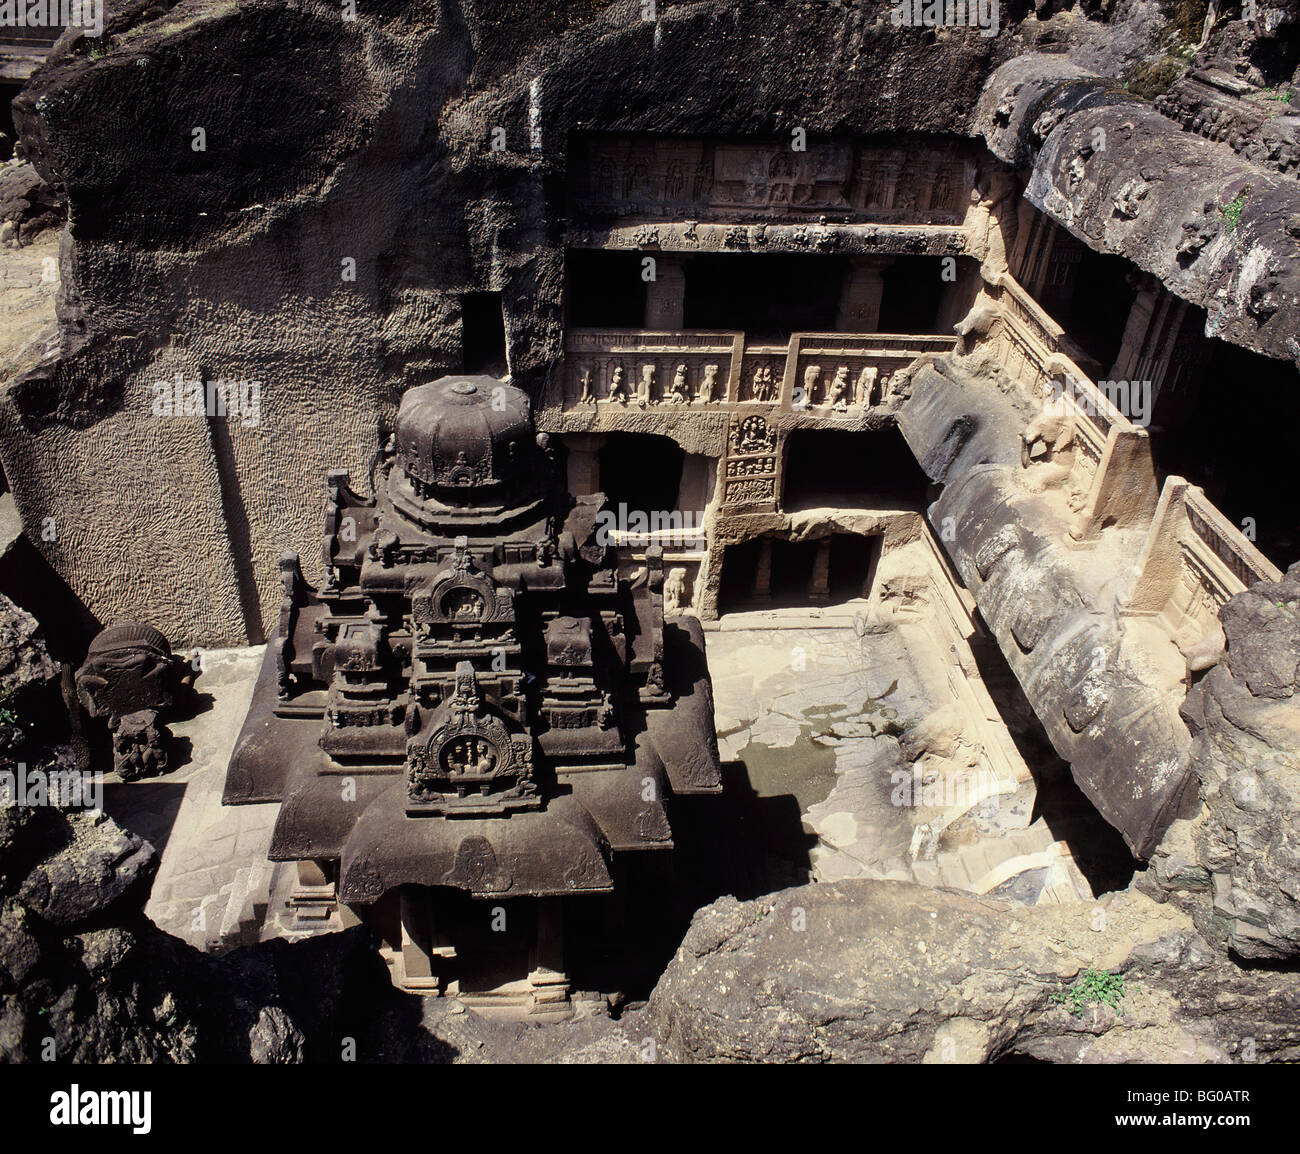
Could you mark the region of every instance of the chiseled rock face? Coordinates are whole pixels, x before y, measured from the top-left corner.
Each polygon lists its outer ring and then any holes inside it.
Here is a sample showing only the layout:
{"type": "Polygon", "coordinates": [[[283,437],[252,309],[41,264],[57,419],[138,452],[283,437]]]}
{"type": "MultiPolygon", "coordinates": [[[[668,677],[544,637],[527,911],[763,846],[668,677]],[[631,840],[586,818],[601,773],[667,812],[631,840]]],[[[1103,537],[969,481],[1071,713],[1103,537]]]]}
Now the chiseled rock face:
{"type": "MultiPolygon", "coordinates": [[[[1190,693],[1183,714],[1193,731],[1192,768],[1200,779],[1204,812],[1191,828],[1194,852],[1180,855],[1210,872],[1208,898],[1191,905],[1202,932],[1246,958],[1285,959],[1300,956],[1300,852],[1295,825],[1300,808],[1300,567],[1298,563],[1276,584],[1260,583],[1230,601],[1220,613],[1228,648],[1226,656],[1190,693]]],[[[1204,891],[1201,878],[1168,876],[1166,889],[1204,891]]],[[[1179,873],[1165,865],[1165,875],[1179,873]]]]}
{"type": "Polygon", "coordinates": [[[1289,1060],[1300,1054],[1300,975],[1241,971],[1200,940],[1185,914],[1135,893],[1111,895],[1097,903],[1025,909],[950,891],[893,882],[853,881],[788,889],[748,903],[725,898],[700,911],[652,997],[644,1020],[663,1057],[671,1061],[855,1062],[980,1062],[1012,1053],[1068,1062],[1181,1061],[1289,1060]],[[1058,997],[1087,968],[1123,974],[1126,992],[1119,1013],[1104,1007],[1074,1015],[1058,997]]]}
{"type": "Polygon", "coordinates": [[[997,37],[891,26],[888,7],[812,0],[715,0],[660,3],[656,22],[642,19],[640,4],[588,0],[362,3],[355,21],[278,0],[188,0],[170,10],[132,0],[109,18],[102,56],[64,41],[18,99],[15,118],[34,168],[68,195],[70,221],[61,262],[64,352],[15,380],[0,403],[0,452],[25,524],[59,516],[59,540],[37,545],[100,620],[149,618],[187,644],[254,641],[278,611],[277,553],[287,544],[311,566],[320,552],[315,495],[327,467],[347,467],[359,481],[388,431],[402,389],[461,368],[461,293],[501,291],[513,381],[535,394],[561,349],[569,137],[573,131],[765,137],[911,132],[965,135],[984,79],[1040,30],[1036,14],[1015,27],[1007,4],[997,37]],[[193,420],[149,417],[156,384],[182,380],[260,382],[258,424],[193,420]],[[529,138],[533,105],[541,128],[540,148],[529,138]],[[505,151],[489,147],[495,127],[505,130],[505,151]],[[89,494],[76,478],[99,479],[89,494]]]}

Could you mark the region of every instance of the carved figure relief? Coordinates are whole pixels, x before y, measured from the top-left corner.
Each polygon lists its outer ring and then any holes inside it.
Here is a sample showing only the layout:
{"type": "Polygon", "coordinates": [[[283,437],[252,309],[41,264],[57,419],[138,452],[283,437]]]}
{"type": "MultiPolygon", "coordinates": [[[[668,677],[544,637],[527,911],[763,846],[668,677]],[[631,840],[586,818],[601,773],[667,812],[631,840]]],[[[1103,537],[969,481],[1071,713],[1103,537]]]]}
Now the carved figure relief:
{"type": "Polygon", "coordinates": [[[860,373],[855,386],[855,402],[859,407],[866,408],[876,402],[874,394],[878,372],[877,368],[873,366],[864,366],[860,373]]]}
{"type": "Polygon", "coordinates": [[[622,364],[616,364],[613,369],[610,382],[608,401],[626,405],[628,398],[624,377],[624,370],[622,364]]]}
{"type": "Polygon", "coordinates": [[[717,397],[719,365],[711,363],[704,366],[703,374],[696,395],[696,401],[705,404],[715,403],[719,398],[717,397]]]}
{"type": "Polygon", "coordinates": [[[654,363],[646,363],[641,366],[641,370],[637,393],[637,404],[644,409],[647,405],[657,403],[657,398],[655,394],[657,367],[654,363]]]}
{"type": "Polygon", "coordinates": [[[841,365],[837,369],[829,389],[826,402],[835,410],[844,410],[848,409],[849,367],[841,365]]]}
{"type": "Polygon", "coordinates": [[[796,399],[802,403],[795,407],[806,407],[818,404],[818,393],[821,371],[820,365],[810,365],[805,368],[802,387],[802,396],[796,399]]]}
{"type": "Polygon", "coordinates": [[[672,383],[665,399],[668,403],[679,404],[688,402],[687,367],[684,363],[679,363],[676,367],[672,383]]]}
{"type": "Polygon", "coordinates": [[[752,415],[744,418],[732,427],[730,435],[730,448],[732,453],[740,454],[769,453],[775,449],[775,437],[767,422],[762,416],[752,415]]]}

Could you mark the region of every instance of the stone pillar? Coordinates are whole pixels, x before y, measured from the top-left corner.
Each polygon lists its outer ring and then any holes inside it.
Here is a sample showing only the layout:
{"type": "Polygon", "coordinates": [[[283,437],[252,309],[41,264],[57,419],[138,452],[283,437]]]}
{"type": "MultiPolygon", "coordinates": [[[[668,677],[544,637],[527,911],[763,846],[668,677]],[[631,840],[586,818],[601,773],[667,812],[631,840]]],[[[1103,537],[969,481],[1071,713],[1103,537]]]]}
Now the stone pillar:
{"type": "Polygon", "coordinates": [[[817,548],[807,594],[810,601],[815,604],[827,603],[830,595],[829,589],[831,537],[824,537],[817,542],[817,548]]]}
{"type": "Polygon", "coordinates": [[[883,270],[894,259],[866,256],[851,256],[849,270],[843,285],[837,316],[837,330],[844,332],[879,332],[879,321],[883,289],[883,270]]]}
{"type": "Polygon", "coordinates": [[[753,585],[753,595],[756,600],[765,601],[771,601],[772,540],[770,537],[762,537],[760,541],[760,550],[759,557],[755,570],[753,585]]]}
{"type": "Polygon", "coordinates": [[[431,904],[428,892],[404,888],[399,897],[401,933],[401,952],[403,967],[403,988],[416,991],[437,992],[441,976],[435,972],[431,947],[432,927],[431,904]]]}
{"type": "Polygon", "coordinates": [[[566,478],[569,492],[576,496],[586,496],[600,491],[599,464],[599,452],[605,439],[603,434],[573,433],[564,435],[563,443],[567,453],[566,478]]]}
{"type": "Polygon", "coordinates": [[[1109,373],[1110,379],[1132,379],[1140,361],[1143,349],[1154,318],[1158,299],[1158,283],[1148,276],[1142,276],[1139,290],[1130,309],[1119,352],[1109,373]]]}
{"type": "Polygon", "coordinates": [[[568,1008],[569,982],[564,970],[563,951],[563,909],[560,898],[539,898],[537,906],[537,932],[533,970],[527,975],[532,994],[531,1013],[546,1013],[568,1008]]]}
{"type": "Polygon", "coordinates": [[[684,258],[679,254],[658,252],[651,255],[655,261],[655,279],[646,284],[645,319],[644,328],[653,331],[678,331],[684,327],[684,258]]]}
{"type": "Polygon", "coordinates": [[[711,475],[712,459],[701,454],[687,454],[684,460],[676,507],[684,514],[693,514],[692,527],[697,529],[702,525],[705,510],[712,493],[713,479],[711,475]]]}
{"type": "Polygon", "coordinates": [[[296,863],[297,881],[290,893],[287,904],[292,913],[295,929],[319,931],[325,929],[338,910],[337,893],[334,882],[322,864],[314,861],[304,860],[296,863]]]}

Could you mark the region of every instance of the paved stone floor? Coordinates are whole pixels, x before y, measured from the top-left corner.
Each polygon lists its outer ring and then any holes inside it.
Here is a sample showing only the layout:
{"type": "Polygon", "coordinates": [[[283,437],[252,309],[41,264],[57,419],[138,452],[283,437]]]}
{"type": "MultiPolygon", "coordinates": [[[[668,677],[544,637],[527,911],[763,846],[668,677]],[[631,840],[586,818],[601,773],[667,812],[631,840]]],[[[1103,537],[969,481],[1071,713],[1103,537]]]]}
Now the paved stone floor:
{"type": "Polygon", "coordinates": [[[1033,822],[1034,784],[996,777],[974,737],[959,733],[952,756],[905,757],[897,737],[942,714],[952,699],[947,679],[952,663],[922,622],[866,631],[852,603],[825,610],[779,610],[728,616],[707,635],[721,757],[744,765],[752,788],[761,796],[794,795],[806,830],[818,838],[810,853],[811,877],[822,882],[858,877],[904,880],[998,894],[1028,904],[1090,897],[1086,881],[1043,821],[1033,822]]]}
{"type": "Polygon", "coordinates": [[[159,927],[200,947],[228,947],[257,939],[257,922],[266,903],[274,867],[266,860],[277,804],[225,807],[220,804],[226,768],[252,694],[264,649],[207,650],[196,686],[201,710],[188,720],[169,723],[177,742],[177,768],[162,777],[120,785],[112,774],[106,776],[105,809],[125,827],[147,838],[161,851],[161,860],[145,912],[159,927]]]}
{"type": "Polygon", "coordinates": [[[7,381],[33,366],[57,341],[57,319],[55,313],[55,299],[59,285],[57,263],[61,233],[53,228],[40,234],[33,243],[21,248],[4,248],[0,254],[0,381],[7,381]]]}

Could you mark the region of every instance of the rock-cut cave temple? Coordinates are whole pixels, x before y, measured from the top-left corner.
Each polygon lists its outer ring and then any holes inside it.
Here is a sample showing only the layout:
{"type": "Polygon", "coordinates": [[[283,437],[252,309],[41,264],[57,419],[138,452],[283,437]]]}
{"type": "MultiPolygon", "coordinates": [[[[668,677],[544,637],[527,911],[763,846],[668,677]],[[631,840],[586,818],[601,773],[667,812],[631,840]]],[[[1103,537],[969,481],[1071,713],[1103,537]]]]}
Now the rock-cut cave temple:
{"type": "Polygon", "coordinates": [[[664,4],[656,23],[567,3],[525,30],[482,2],[421,20],[373,12],[340,31],[314,14],[268,16],[266,46],[230,38],[236,17],[209,12],[191,28],[142,23],[101,55],[54,51],[13,105],[34,168],[70,201],[59,271],[60,353],[21,363],[0,407],[0,457],[24,531],[25,585],[0,561],[0,588],[42,618],[74,666],[97,625],[128,624],[89,654],[88,693],[149,639],[154,667],[200,650],[212,719],[177,722],[192,757],[162,761],[158,708],[116,733],[141,780],[114,780],[109,813],[124,824],[155,821],[167,782],[185,784],[146,910],[167,931],[211,951],[366,926],[397,987],[545,1020],[648,996],[701,907],[801,885],[875,879],[990,896],[1023,907],[1070,905],[1135,887],[1191,910],[1199,933],[1232,957],[1286,962],[1300,952],[1289,830],[1300,798],[1294,629],[1300,538],[1293,497],[1300,325],[1300,120],[1269,86],[1300,70],[1300,23],[1291,15],[1207,36],[1149,99],[1115,28],[1094,4],[1007,5],[998,36],[890,27],[842,4],[664,4]],[[209,58],[270,68],[294,135],[248,104],[181,100],[192,38],[209,58]],[[257,413],[156,411],[159,381],[256,381],[257,413]],[[79,114],[117,76],[109,117],[157,127],[150,155],[91,142],[79,114]],[[174,105],[185,122],[183,161],[162,147],[174,105]],[[1261,777],[1263,802],[1240,803],[1242,774],[1261,777]],[[262,133],[261,168],[230,143],[262,133]],[[191,122],[206,124],[207,152],[190,149],[191,122]]]}

